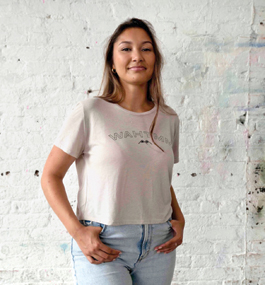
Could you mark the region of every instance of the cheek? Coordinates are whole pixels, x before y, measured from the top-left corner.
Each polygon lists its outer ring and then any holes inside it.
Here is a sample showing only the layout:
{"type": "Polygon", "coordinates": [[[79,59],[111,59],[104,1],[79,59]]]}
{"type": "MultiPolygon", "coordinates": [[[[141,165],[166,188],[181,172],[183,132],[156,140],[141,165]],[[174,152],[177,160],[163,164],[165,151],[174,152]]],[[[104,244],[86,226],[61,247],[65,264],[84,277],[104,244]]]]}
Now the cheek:
{"type": "Polygon", "coordinates": [[[152,62],[151,67],[152,65],[153,72],[155,67],[155,62],[152,62]]]}
{"type": "Polygon", "coordinates": [[[128,64],[128,59],[127,61],[126,57],[122,56],[124,57],[120,56],[117,56],[115,59],[115,64],[117,67],[118,68],[122,69],[126,68],[126,67],[128,64]]]}
{"type": "Polygon", "coordinates": [[[154,55],[152,59],[153,64],[153,68],[155,65],[155,57],[154,55]]]}
{"type": "Polygon", "coordinates": [[[113,55],[113,64],[115,65],[116,69],[121,65],[121,62],[122,60],[119,54],[114,52],[113,55]]]}
{"type": "Polygon", "coordinates": [[[150,56],[148,60],[149,62],[149,66],[153,68],[154,68],[155,64],[155,56],[153,55],[154,56],[150,56]]]}

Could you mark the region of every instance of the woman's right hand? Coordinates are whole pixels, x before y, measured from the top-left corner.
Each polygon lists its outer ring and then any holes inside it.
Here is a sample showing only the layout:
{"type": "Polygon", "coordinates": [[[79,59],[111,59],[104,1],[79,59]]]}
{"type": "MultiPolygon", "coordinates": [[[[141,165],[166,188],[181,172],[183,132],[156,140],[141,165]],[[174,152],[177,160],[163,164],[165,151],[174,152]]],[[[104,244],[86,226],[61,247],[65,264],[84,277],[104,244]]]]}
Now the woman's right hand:
{"type": "Polygon", "coordinates": [[[82,225],[73,236],[79,247],[88,260],[91,264],[100,264],[106,262],[110,262],[116,259],[119,255],[120,251],[109,247],[102,243],[99,237],[100,231],[101,233],[102,228],[97,226],[87,226],[87,227],[82,225]]]}

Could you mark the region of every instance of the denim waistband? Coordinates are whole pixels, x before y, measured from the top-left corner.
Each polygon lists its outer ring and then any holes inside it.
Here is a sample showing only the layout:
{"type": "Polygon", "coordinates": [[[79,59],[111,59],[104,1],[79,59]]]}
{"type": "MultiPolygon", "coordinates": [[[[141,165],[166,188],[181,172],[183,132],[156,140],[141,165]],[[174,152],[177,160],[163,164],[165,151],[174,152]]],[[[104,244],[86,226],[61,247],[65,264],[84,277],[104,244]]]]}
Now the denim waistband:
{"type": "MultiPolygon", "coordinates": [[[[93,220],[86,220],[84,219],[82,220],[83,219],[79,220],[80,223],[85,226],[92,225],[92,224],[99,225],[102,227],[106,225],[103,223],[98,222],[93,220]]],[[[168,218],[165,222],[162,222],[165,223],[172,220],[172,217],[168,218]]],[[[132,225],[137,225],[137,224],[129,224],[132,225]]],[[[163,223],[158,223],[158,224],[162,224],[163,223]]],[[[139,224],[138,225],[142,225],[143,224],[139,224]]]]}

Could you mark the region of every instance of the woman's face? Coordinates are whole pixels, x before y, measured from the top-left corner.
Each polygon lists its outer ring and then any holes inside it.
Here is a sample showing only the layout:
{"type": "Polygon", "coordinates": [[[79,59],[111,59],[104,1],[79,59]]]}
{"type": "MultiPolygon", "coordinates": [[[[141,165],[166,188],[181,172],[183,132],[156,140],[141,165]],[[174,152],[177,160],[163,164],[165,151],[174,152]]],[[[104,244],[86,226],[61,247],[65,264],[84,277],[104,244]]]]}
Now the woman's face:
{"type": "Polygon", "coordinates": [[[154,69],[155,63],[155,56],[153,47],[151,39],[148,35],[143,29],[139,28],[129,28],[124,31],[119,36],[114,44],[113,51],[113,64],[112,68],[116,69],[118,75],[122,84],[141,85],[146,84],[152,77],[154,69]]]}

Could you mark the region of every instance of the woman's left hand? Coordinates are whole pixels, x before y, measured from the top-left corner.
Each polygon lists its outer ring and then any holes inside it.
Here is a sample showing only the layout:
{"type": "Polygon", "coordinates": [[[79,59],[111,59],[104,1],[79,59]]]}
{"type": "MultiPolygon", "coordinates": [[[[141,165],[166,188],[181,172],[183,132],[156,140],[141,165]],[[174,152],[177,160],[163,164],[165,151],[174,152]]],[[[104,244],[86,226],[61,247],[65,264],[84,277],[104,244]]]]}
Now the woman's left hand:
{"type": "Polygon", "coordinates": [[[165,253],[165,254],[170,252],[176,249],[176,247],[182,244],[183,239],[183,235],[184,227],[183,222],[182,222],[178,220],[172,220],[174,219],[170,220],[170,221],[172,225],[172,229],[174,230],[174,237],[165,243],[155,247],[155,250],[158,252],[165,253]],[[159,247],[162,247],[160,250],[159,247]]]}

